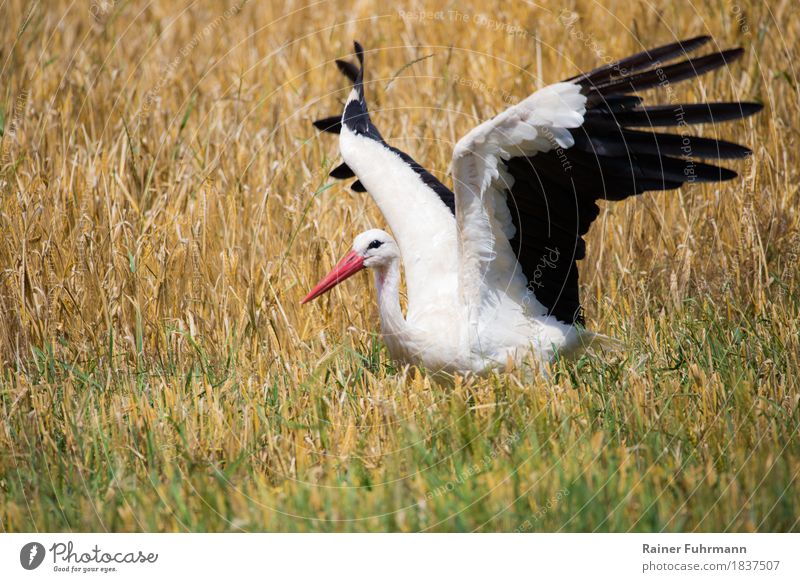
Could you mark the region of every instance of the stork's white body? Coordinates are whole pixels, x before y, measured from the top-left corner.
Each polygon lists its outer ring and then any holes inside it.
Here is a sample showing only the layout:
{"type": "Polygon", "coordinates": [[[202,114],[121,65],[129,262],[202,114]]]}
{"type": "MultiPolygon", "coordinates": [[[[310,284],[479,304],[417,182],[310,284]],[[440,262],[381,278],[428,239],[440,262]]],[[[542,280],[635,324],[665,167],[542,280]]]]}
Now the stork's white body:
{"type": "Polygon", "coordinates": [[[396,263],[386,270],[375,270],[374,274],[381,324],[381,333],[392,358],[401,362],[419,364],[430,370],[452,373],[470,372],[480,374],[492,369],[505,369],[509,364],[518,366],[532,356],[537,363],[550,362],[557,350],[569,352],[579,345],[577,328],[560,322],[549,316],[532,316],[524,305],[507,304],[499,308],[491,318],[475,321],[471,318],[475,311],[457,301],[432,303],[416,311],[409,302],[407,318],[402,312],[399,300],[400,266],[396,263]]]}
{"type": "MultiPolygon", "coordinates": [[[[546,88],[491,121],[477,127],[457,144],[453,159],[457,206],[463,220],[457,221],[447,207],[433,196],[420,177],[392,150],[379,141],[357,134],[343,124],[340,135],[340,150],[345,163],[355,172],[391,226],[403,258],[408,296],[407,312],[404,317],[399,305],[400,269],[375,273],[382,333],[392,358],[438,371],[482,373],[490,369],[517,365],[530,355],[540,363],[550,361],[558,351],[570,352],[580,345],[579,330],[548,315],[527,285],[506,238],[514,231],[501,186],[514,180],[498,171],[498,162],[507,147],[523,148],[528,153],[549,150],[560,142],[567,147],[571,136],[563,128],[580,125],[585,100],[576,84],[558,84],[546,88]],[[543,127],[551,128],[545,138],[540,135],[543,127]]],[[[359,99],[355,89],[348,100],[359,99]]]]}

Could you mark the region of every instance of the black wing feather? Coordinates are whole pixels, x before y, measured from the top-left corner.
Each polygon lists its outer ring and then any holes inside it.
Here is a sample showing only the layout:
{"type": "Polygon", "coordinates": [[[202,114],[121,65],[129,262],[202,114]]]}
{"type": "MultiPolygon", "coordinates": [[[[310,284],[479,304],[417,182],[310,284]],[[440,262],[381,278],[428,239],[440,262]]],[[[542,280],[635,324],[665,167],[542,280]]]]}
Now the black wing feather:
{"type": "Polygon", "coordinates": [[[352,83],[356,83],[357,78],[359,70],[359,67],[352,63],[348,61],[337,59],[335,62],[337,66],[341,73],[347,77],[352,83]]]}
{"type": "Polygon", "coordinates": [[[355,173],[349,168],[346,163],[342,163],[332,170],[329,174],[332,177],[339,179],[347,179],[355,177],[355,173]]]}
{"type": "Polygon", "coordinates": [[[622,93],[643,91],[657,86],[677,82],[696,77],[731,63],[743,55],[743,48],[735,48],[699,57],[664,67],[658,66],[652,69],[639,73],[620,77],[596,84],[589,80],[579,83],[589,90],[601,94],[622,93]]]}
{"type": "Polygon", "coordinates": [[[713,103],[643,106],[641,98],[632,93],[698,76],[730,63],[741,56],[742,49],[732,49],[667,65],[662,65],[709,42],[709,37],[701,36],[646,51],[570,79],[582,86],[587,98],[587,109],[582,126],[570,131],[576,143],[571,148],[559,148],[532,156],[513,157],[506,162],[507,170],[515,179],[507,200],[516,232],[510,240],[531,291],[555,318],[568,323],[584,323],[579,296],[577,261],[585,257],[585,235],[599,214],[598,200],[621,200],[651,190],[671,190],[691,182],[716,182],[733,179],[737,174],[729,169],[698,161],[704,159],[742,158],[752,153],[746,147],[730,142],[685,134],[667,134],[629,129],[633,127],[680,127],[683,132],[688,125],[720,122],[744,118],[761,110],[759,103],[713,103]]]}
{"type": "Polygon", "coordinates": [[[750,149],[734,143],[714,139],[685,135],[645,132],[618,128],[604,132],[600,129],[591,132],[574,133],[575,141],[575,148],[601,156],[623,156],[639,154],[651,154],[684,157],[691,155],[701,158],[710,159],[743,158],[752,153],[750,149]]]}
{"type": "MultiPolygon", "coordinates": [[[[406,153],[388,144],[370,118],[365,96],[363,83],[364,65],[364,51],[360,43],[354,41],[354,48],[359,66],[344,60],[337,60],[336,64],[340,71],[352,82],[357,94],[357,98],[347,103],[342,116],[330,117],[314,122],[315,127],[324,131],[340,134],[342,123],[355,133],[376,140],[401,157],[422,180],[425,184],[433,190],[444,204],[455,214],[455,201],[453,192],[406,153]]],[[[332,171],[330,175],[336,178],[346,179],[356,175],[343,163],[332,171]]],[[[361,192],[367,191],[359,180],[350,186],[354,191],[361,192]]]]}
{"type": "Polygon", "coordinates": [[[762,109],[761,104],[753,103],[725,102],[723,103],[711,103],[668,105],[648,106],[625,111],[618,111],[611,114],[601,109],[594,110],[590,109],[586,111],[585,122],[607,123],[613,126],[638,127],[677,127],[687,124],[716,123],[740,119],[756,113],[762,109]]]}
{"type": "Polygon", "coordinates": [[[567,80],[578,83],[588,83],[596,84],[616,76],[624,76],[650,67],[659,62],[668,62],[678,57],[683,56],[701,47],[711,40],[710,36],[705,35],[668,44],[641,52],[569,79],[567,80]]]}
{"type": "Polygon", "coordinates": [[[339,134],[341,130],[341,116],[332,116],[326,118],[320,119],[312,122],[315,127],[320,130],[324,132],[328,132],[332,133],[339,134]]]}

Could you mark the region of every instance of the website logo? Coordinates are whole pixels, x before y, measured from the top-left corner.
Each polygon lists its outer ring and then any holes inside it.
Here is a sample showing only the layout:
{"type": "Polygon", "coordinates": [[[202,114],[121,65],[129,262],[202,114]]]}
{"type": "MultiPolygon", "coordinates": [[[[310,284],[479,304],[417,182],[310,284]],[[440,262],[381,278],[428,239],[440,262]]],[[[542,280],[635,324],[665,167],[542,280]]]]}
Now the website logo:
{"type": "Polygon", "coordinates": [[[23,546],[20,552],[20,562],[23,568],[27,570],[33,570],[39,567],[42,563],[45,557],[45,549],[43,545],[37,542],[30,542],[23,546]]]}

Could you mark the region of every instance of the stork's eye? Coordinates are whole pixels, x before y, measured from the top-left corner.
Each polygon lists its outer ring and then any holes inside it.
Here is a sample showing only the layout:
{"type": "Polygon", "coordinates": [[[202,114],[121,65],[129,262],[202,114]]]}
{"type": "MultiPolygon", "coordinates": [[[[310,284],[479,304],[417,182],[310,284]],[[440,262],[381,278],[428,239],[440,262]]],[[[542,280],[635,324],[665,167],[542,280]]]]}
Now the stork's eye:
{"type": "Polygon", "coordinates": [[[376,249],[380,247],[383,243],[383,242],[378,240],[374,240],[368,245],[368,249],[376,249]]]}

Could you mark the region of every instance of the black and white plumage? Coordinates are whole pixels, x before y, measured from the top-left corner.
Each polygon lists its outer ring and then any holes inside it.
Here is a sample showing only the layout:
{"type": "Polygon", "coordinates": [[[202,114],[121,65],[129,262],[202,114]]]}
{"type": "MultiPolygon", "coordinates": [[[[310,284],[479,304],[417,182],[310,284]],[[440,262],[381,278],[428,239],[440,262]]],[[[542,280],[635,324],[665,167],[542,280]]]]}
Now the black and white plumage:
{"type": "MultiPolygon", "coordinates": [[[[735,143],[654,129],[736,120],[757,113],[762,105],[749,102],[648,105],[635,93],[687,80],[731,63],[742,55],[741,48],[678,60],[708,43],[710,37],[702,36],[652,49],[544,88],[470,131],[455,147],[452,165],[454,193],[405,153],[387,144],[370,118],[364,92],[364,55],[360,44],[354,43],[359,66],[339,60],[337,66],[354,84],[342,115],[315,121],[317,129],[339,134],[343,163],[330,173],[337,179],[357,178],[352,189],[370,193],[396,237],[398,256],[392,259],[388,244],[379,252],[358,239],[362,248],[348,266],[348,277],[360,256],[361,266],[375,267],[384,336],[394,358],[435,369],[462,372],[500,367],[531,352],[546,362],[557,350],[568,351],[578,346],[586,333],[580,304],[577,261],[585,257],[584,236],[599,213],[598,200],[620,200],[652,190],[673,190],[688,182],[717,182],[736,178],[736,172],[700,160],[746,157],[750,150],[735,143]],[[380,294],[400,292],[385,285],[402,257],[408,292],[408,308],[405,316],[380,294]]],[[[306,297],[309,301],[343,279],[330,276],[306,297]]],[[[375,241],[389,236],[373,231],[375,241]]]]}

